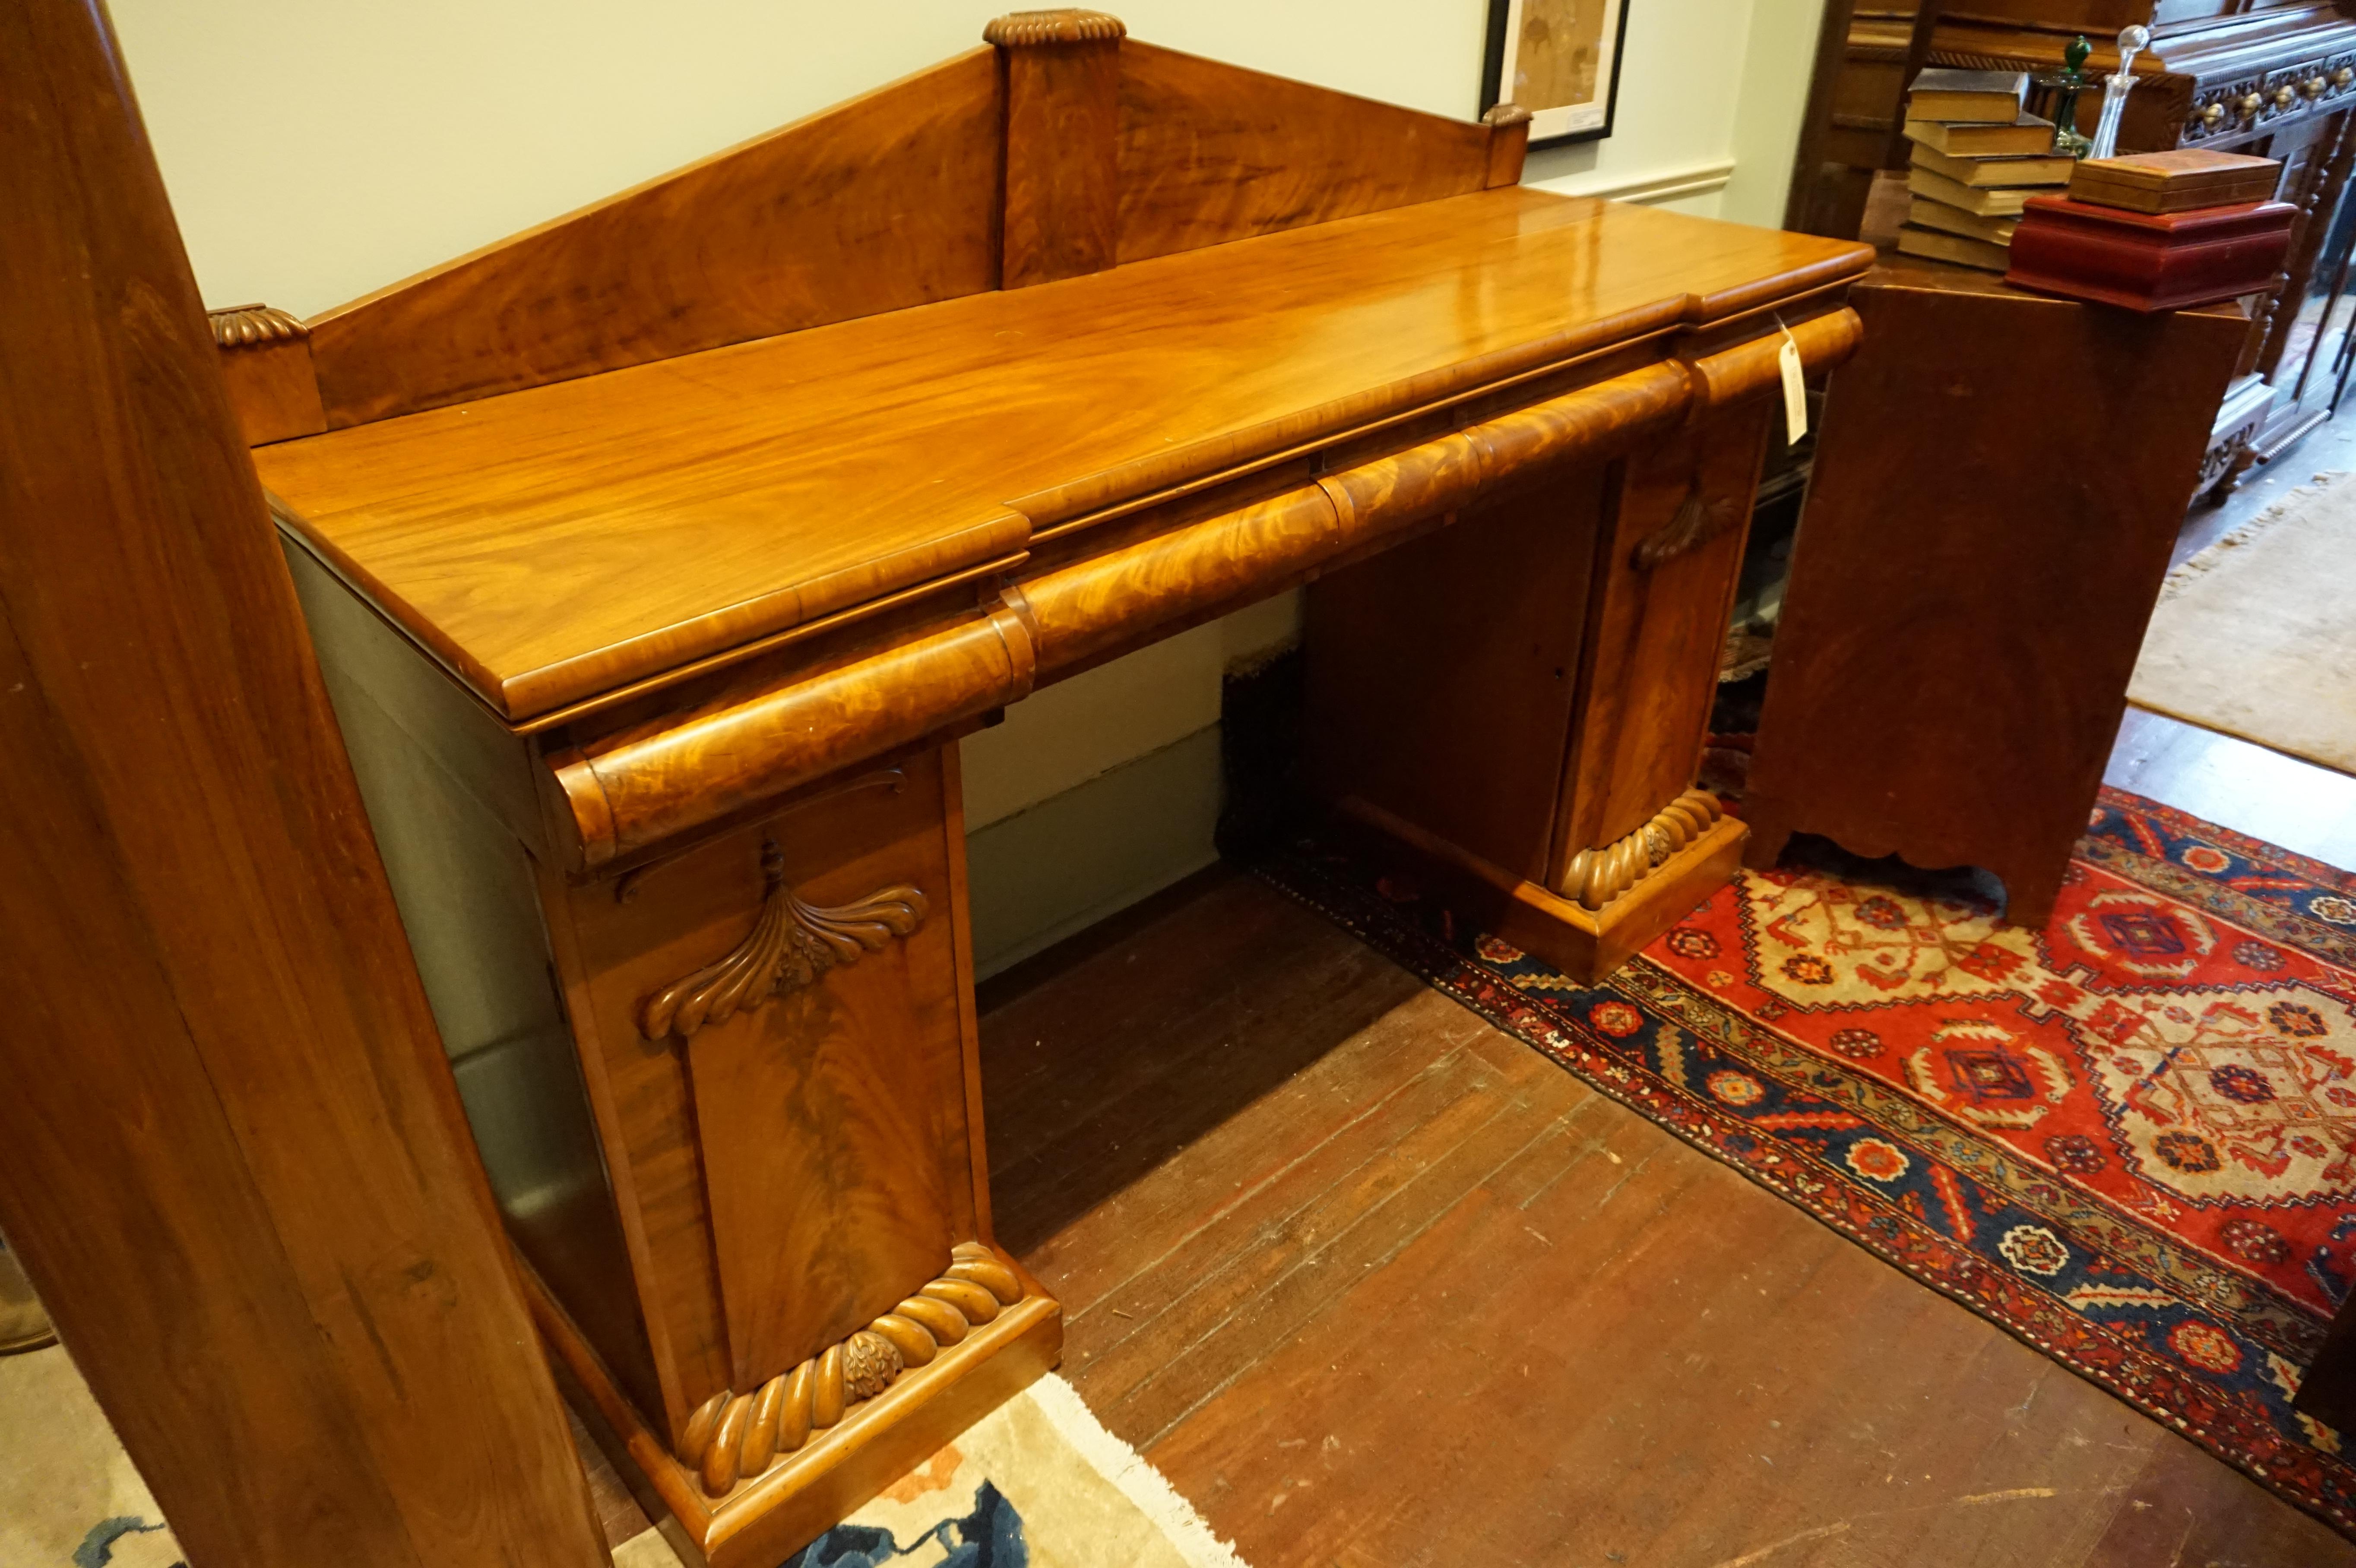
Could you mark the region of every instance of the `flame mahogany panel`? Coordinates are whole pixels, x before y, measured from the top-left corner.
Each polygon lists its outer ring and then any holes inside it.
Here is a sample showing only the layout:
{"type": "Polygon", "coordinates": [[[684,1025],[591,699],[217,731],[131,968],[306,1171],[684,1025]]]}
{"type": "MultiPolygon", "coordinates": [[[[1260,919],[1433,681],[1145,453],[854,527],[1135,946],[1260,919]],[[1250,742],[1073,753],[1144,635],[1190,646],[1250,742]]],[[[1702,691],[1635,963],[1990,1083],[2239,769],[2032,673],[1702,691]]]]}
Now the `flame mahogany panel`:
{"type": "MultiPolygon", "coordinates": [[[[1640,827],[1691,782],[1699,761],[1757,477],[1769,435],[1769,402],[1756,399],[1708,424],[1692,426],[1630,461],[1601,550],[1580,684],[1580,719],[1548,880],[1581,849],[1605,846],[1640,827]],[[1680,515],[1690,500],[1700,503],[1688,525],[1680,515]]],[[[1843,352],[1858,337],[1849,316],[1843,352]]]]}
{"type": "Polygon", "coordinates": [[[1424,113],[1130,40],[1121,49],[1118,260],[1125,262],[1480,190],[1491,183],[1491,127],[1424,113]]]}
{"type": "Polygon", "coordinates": [[[960,820],[946,798],[940,752],[929,752],[807,804],[631,872],[564,888],[562,918],[582,976],[570,1000],[618,1187],[627,1179],[643,1309],[667,1342],[672,1431],[715,1392],[752,1388],[849,1334],[937,1275],[953,1245],[979,1234],[964,1090],[958,966],[952,893],[947,823],[960,820]],[[731,954],[764,909],[763,848],[777,845],[786,889],[816,906],[850,906],[884,889],[916,888],[925,911],[911,931],[806,983],[755,998],[689,1032],[649,1040],[642,1029],[647,998],[731,954]]]}
{"type": "Polygon", "coordinates": [[[328,426],[342,427],[994,288],[1001,93],[994,50],[978,49],[366,296],[310,321],[311,345],[328,426]]]}

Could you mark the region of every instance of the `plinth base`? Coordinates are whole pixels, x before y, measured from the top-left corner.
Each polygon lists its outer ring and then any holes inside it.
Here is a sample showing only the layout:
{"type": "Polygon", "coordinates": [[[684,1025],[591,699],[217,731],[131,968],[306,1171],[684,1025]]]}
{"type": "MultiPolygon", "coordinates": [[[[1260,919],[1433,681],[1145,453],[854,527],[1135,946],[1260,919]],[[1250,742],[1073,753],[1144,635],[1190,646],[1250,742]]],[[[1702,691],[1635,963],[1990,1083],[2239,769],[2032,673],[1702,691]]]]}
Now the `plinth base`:
{"type": "Polygon", "coordinates": [[[706,1496],[696,1470],[675,1457],[663,1435],[650,1428],[560,1306],[526,1265],[527,1297],[556,1364],[560,1383],[641,1504],[690,1568],[774,1568],[1060,1362],[1062,1341],[1061,1308],[1012,1259],[992,1249],[1024,1285],[1024,1297],[923,1366],[907,1369],[882,1393],[851,1408],[841,1420],[719,1499],[706,1496]]]}
{"type": "Polygon", "coordinates": [[[1598,982],[1732,879],[1740,865],[1748,827],[1731,817],[1721,817],[1627,891],[1594,911],[1507,871],[1386,811],[1354,796],[1334,803],[1348,826],[1373,840],[1369,848],[1380,861],[1408,869],[1461,914],[1499,938],[1554,964],[1573,980],[1598,982]]]}

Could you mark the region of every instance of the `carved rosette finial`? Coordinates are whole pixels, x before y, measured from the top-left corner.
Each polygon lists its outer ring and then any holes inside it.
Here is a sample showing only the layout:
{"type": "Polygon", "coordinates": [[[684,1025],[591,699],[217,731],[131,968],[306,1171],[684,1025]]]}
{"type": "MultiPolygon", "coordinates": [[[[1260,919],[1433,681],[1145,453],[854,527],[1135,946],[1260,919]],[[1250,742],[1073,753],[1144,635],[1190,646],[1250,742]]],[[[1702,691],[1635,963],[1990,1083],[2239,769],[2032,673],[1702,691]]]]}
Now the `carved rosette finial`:
{"type": "Polygon", "coordinates": [[[985,42],[1006,48],[1118,40],[1127,36],[1124,22],[1106,13],[1082,9],[1053,9],[1013,13],[992,20],[984,28],[985,42]]]}
{"type": "Polygon", "coordinates": [[[861,1330],[845,1341],[842,1369],[846,1401],[851,1402],[875,1397],[891,1385],[905,1365],[897,1349],[887,1340],[871,1330],[861,1330]]]}
{"type": "Polygon", "coordinates": [[[1633,889],[1680,850],[1702,837],[1724,813],[1712,793],[1697,787],[1687,791],[1640,827],[1605,846],[1582,850],[1572,858],[1558,891],[1594,912],[1633,889]]]}
{"type": "Polygon", "coordinates": [[[290,313],[262,304],[255,304],[210,311],[207,315],[217,347],[226,350],[307,338],[308,328],[290,313]]]}
{"type": "Polygon", "coordinates": [[[1023,1297],[1022,1280],[988,1247],[976,1242],[955,1246],[948,1269],[869,1326],[747,1394],[723,1390],[697,1409],[681,1436],[676,1455],[682,1464],[698,1471],[707,1495],[721,1498],[742,1480],[761,1475],[779,1454],[798,1451],[815,1434],[841,1424],[857,1403],[884,1393],[906,1368],[922,1366],[1023,1297]]]}
{"type": "Polygon", "coordinates": [[[647,1039],[691,1038],[707,1023],[718,1023],[768,998],[806,987],[837,965],[854,963],[863,953],[880,951],[893,937],[907,937],[928,912],[926,896],[911,885],[885,888],[850,906],[820,907],[801,901],[785,880],[783,853],[774,841],[766,841],[762,858],[765,883],[762,910],[750,934],[726,955],[647,998],[641,1008],[640,1027],[647,1039]]]}

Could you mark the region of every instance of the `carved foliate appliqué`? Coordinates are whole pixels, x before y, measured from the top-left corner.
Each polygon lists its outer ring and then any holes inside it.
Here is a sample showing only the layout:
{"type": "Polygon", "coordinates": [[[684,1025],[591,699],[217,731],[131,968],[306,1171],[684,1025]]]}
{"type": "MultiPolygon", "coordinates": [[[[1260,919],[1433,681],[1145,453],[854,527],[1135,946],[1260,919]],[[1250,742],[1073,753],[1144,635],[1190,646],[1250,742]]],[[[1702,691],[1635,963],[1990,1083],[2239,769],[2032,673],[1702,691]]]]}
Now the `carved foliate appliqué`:
{"type": "Polygon", "coordinates": [[[748,935],[724,956],[646,998],[640,1012],[641,1029],[648,1040],[690,1039],[707,1023],[718,1023],[768,998],[807,987],[839,965],[847,965],[915,932],[929,908],[921,890],[905,885],[884,888],[851,904],[827,908],[803,901],[786,880],[783,852],[769,839],[761,852],[765,886],[760,914],[748,935]]]}
{"type": "Polygon", "coordinates": [[[1669,521],[1637,542],[1631,554],[1631,564],[1639,571],[1649,571],[1697,549],[1735,528],[1743,520],[1744,511],[1740,498],[1708,496],[1697,474],[1677,510],[1669,521]]]}

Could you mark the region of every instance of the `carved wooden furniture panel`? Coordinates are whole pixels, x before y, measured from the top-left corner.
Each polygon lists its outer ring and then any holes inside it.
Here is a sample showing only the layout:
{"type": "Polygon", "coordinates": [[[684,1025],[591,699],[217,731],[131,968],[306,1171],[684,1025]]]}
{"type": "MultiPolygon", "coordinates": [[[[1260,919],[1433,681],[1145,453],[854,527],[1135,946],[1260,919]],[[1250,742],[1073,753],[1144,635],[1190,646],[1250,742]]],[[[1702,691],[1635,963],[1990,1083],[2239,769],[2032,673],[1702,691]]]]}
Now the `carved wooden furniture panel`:
{"type": "Polygon", "coordinates": [[[1125,48],[1119,87],[1119,260],[1129,261],[1516,182],[1526,121],[1505,119],[1514,173],[1502,182],[1491,179],[1491,126],[1454,123],[1140,43],[1125,48]],[[1364,154],[1368,145],[1384,147],[1387,155],[1371,161],[1364,154]]]}
{"type": "Polygon", "coordinates": [[[563,909],[587,983],[573,1005],[594,1102],[610,1120],[606,1148],[621,1150],[645,1220],[640,1274],[650,1326],[670,1339],[666,1364],[680,1368],[677,1403],[691,1410],[721,1388],[751,1389],[841,1340],[940,1272],[954,1244],[980,1235],[965,1098],[958,961],[950,919],[951,861],[939,752],[924,752],[789,810],[621,876],[567,888],[563,909]]]}
{"type": "Polygon", "coordinates": [[[1634,884],[1636,869],[1610,869],[1612,856],[1660,858],[1656,817],[1687,791],[1698,764],[1733,589],[1770,421],[1766,404],[1756,401],[1727,417],[1687,429],[1631,458],[1601,557],[1591,642],[1581,680],[1587,731],[1576,750],[1550,878],[1557,891],[1574,897],[1634,884]]]}
{"type": "Polygon", "coordinates": [[[993,288],[994,128],[1001,113],[995,50],[980,49],[323,315],[309,325],[326,421],[329,429],[993,288]]]}
{"type": "Polygon", "coordinates": [[[1465,125],[1151,48],[1101,14],[1055,11],[991,23],[992,47],[309,323],[272,323],[221,352],[277,356],[246,414],[387,855],[504,1209],[556,1354],[700,1553],[723,1568],[766,1568],[1055,1359],[1059,1309],[990,1243],[955,741],[1041,686],[1279,591],[1322,578],[1385,609],[1387,624],[1317,614],[1320,723],[1350,740],[1328,777],[1403,859],[1453,855],[1526,905],[1530,947],[1598,973],[1726,876],[1740,833],[1689,786],[1784,324],[1811,369],[1842,358],[1857,336],[1843,298],[1862,249],[1518,188],[1526,121],[1509,109],[1465,125]],[[938,178],[958,189],[862,277],[877,225],[938,178]],[[1477,669],[1505,725],[1451,725],[1445,708],[1477,669]],[[1476,781],[1494,821],[1448,807],[1460,782],[1476,781]],[[1430,732],[1382,723],[1404,693],[1430,732]]]}

